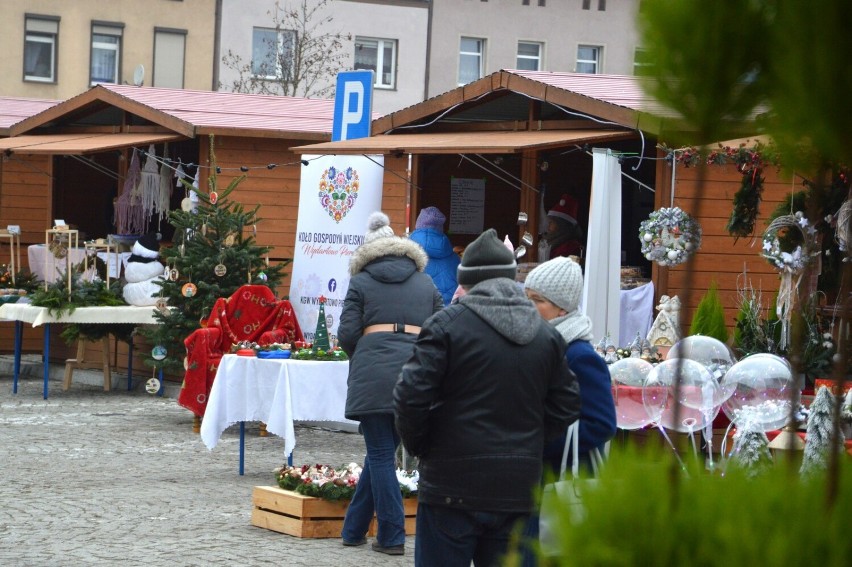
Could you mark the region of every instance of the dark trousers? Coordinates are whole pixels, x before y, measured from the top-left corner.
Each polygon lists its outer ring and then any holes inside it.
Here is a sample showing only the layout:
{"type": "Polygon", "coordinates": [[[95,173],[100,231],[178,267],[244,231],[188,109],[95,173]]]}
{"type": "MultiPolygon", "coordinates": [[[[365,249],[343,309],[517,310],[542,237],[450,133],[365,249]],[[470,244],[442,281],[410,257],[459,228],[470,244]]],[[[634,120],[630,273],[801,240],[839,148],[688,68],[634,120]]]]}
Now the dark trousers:
{"type": "Polygon", "coordinates": [[[498,566],[506,552],[511,534],[516,525],[527,521],[528,514],[520,513],[503,513],[463,510],[420,503],[417,510],[415,553],[415,566],[420,567],[470,567],[471,560],[476,567],[485,567],[498,566]]]}

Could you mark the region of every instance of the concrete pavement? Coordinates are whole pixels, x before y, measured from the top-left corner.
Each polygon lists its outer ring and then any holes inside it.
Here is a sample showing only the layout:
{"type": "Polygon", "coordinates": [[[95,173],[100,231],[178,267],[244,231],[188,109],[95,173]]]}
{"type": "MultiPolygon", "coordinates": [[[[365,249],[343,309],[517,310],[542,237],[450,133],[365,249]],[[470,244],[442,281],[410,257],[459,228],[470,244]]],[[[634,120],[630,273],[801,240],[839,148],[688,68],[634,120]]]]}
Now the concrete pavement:
{"type": "MultiPolygon", "coordinates": [[[[13,396],[11,356],[0,357],[0,566],[146,565],[193,566],[220,565],[413,565],[414,536],[407,537],[405,557],[391,557],[371,551],[369,545],[356,548],[343,547],[339,539],[299,539],[250,525],[252,487],[275,484],[272,470],[284,462],[282,438],[258,436],[258,423],[247,424],[245,476],[238,476],[238,425],[227,429],[215,450],[209,452],[192,428],[192,414],[175,403],[176,386],[169,385],[163,398],[144,392],[145,377],[137,376],[134,391],[126,391],[126,376],[114,376],[114,390],[104,393],[100,373],[76,370],[70,390],[61,391],[62,367],[52,367],[49,400],[43,400],[41,365],[35,358],[25,361],[17,393],[13,396]]],[[[312,427],[297,427],[294,462],[339,464],[363,460],[364,446],[361,435],[312,427]]]]}

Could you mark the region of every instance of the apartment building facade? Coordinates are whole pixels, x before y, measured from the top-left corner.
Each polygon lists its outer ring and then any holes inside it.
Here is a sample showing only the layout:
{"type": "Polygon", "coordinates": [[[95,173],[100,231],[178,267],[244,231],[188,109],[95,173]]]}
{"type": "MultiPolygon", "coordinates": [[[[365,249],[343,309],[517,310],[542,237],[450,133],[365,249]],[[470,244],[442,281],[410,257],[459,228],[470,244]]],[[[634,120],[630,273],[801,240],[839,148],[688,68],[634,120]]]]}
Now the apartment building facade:
{"type": "Polygon", "coordinates": [[[4,0],[0,5],[0,42],[5,56],[0,61],[0,96],[11,96],[63,100],[81,93],[98,83],[141,84],[152,86],[206,90],[213,89],[214,51],[216,32],[216,0],[149,0],[144,2],[85,0],[4,0]]]}
{"type": "Polygon", "coordinates": [[[429,64],[428,98],[468,83],[502,69],[516,69],[528,71],[569,72],[623,75],[633,75],[642,58],[637,23],[639,0],[432,0],[429,64]]]}

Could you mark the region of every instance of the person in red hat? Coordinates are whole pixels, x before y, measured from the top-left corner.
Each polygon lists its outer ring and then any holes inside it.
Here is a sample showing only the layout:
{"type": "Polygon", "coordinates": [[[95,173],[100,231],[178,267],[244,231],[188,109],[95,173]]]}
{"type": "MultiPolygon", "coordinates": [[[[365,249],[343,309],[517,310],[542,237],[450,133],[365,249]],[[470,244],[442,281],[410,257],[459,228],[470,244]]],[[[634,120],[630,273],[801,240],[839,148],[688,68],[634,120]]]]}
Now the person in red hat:
{"type": "Polygon", "coordinates": [[[559,201],[547,214],[547,232],[542,235],[539,241],[538,257],[539,263],[558,257],[576,256],[582,258],[584,235],[584,231],[577,221],[578,201],[567,194],[563,194],[559,201]]]}

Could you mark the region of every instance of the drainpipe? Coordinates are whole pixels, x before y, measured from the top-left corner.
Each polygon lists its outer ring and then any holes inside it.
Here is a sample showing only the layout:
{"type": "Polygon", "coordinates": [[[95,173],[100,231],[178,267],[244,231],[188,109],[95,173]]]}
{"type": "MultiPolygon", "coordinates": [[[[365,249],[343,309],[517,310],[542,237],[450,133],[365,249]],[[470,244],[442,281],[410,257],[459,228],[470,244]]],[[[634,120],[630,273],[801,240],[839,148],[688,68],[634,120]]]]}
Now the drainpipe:
{"type": "Polygon", "coordinates": [[[212,91],[219,91],[219,67],[221,43],[222,9],[223,0],[216,0],[214,31],[213,58],[212,83],[212,91]]]}
{"type": "Polygon", "coordinates": [[[430,76],[432,27],[433,15],[433,8],[434,0],[429,0],[427,23],[426,54],[425,62],[424,85],[424,100],[429,99],[429,86],[430,76]]]}

